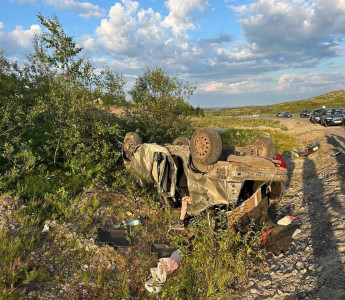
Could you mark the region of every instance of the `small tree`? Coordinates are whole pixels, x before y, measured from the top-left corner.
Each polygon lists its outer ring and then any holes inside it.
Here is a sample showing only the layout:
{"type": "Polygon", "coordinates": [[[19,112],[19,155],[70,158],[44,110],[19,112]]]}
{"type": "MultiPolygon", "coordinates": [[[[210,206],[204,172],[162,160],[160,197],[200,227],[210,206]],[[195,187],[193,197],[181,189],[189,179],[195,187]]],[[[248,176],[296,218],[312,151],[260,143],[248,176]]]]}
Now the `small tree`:
{"type": "Polygon", "coordinates": [[[137,78],[134,86],[129,92],[135,105],[136,119],[141,122],[142,134],[151,141],[160,142],[165,142],[170,141],[180,135],[191,135],[192,127],[188,117],[193,113],[193,107],[184,100],[190,98],[195,90],[195,86],[191,86],[188,82],[183,82],[176,76],[171,76],[165,72],[162,68],[158,67],[154,69],[147,68],[143,74],[137,78]]]}

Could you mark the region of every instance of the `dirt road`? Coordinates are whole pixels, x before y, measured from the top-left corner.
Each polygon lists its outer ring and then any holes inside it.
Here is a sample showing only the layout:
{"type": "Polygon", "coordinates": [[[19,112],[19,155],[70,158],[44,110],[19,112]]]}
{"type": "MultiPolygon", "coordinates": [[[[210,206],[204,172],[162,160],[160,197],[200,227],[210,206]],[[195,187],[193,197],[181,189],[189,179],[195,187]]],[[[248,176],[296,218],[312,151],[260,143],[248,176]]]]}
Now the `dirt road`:
{"type": "Polygon", "coordinates": [[[288,164],[289,174],[289,179],[284,197],[279,206],[277,219],[285,215],[295,215],[295,221],[301,224],[301,232],[292,243],[288,252],[271,258],[267,260],[268,273],[263,277],[251,281],[246,292],[238,298],[243,299],[345,299],[345,271],[344,267],[345,259],[345,127],[324,127],[312,124],[306,119],[282,119],[281,122],[285,124],[289,129],[288,133],[295,136],[301,145],[317,141],[321,141],[321,147],[319,151],[309,156],[292,160],[290,154],[284,157],[288,164]],[[339,151],[343,152],[335,156],[330,155],[339,151]]]}

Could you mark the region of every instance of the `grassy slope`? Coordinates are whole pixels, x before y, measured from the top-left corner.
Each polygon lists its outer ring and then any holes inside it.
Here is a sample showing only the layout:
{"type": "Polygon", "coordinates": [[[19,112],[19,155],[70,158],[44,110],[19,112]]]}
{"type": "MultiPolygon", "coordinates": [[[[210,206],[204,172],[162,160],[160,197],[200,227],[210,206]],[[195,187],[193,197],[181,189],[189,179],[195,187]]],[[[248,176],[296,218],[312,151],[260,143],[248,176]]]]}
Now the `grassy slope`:
{"type": "Polygon", "coordinates": [[[207,110],[206,113],[213,115],[251,115],[255,113],[264,114],[275,114],[278,112],[283,112],[288,111],[294,114],[298,114],[302,109],[307,109],[311,110],[313,109],[322,107],[324,105],[327,107],[345,107],[345,90],[340,90],[331,92],[315,97],[308,99],[294,101],[284,102],[278,104],[262,106],[248,106],[237,108],[222,109],[212,110],[207,110]]]}

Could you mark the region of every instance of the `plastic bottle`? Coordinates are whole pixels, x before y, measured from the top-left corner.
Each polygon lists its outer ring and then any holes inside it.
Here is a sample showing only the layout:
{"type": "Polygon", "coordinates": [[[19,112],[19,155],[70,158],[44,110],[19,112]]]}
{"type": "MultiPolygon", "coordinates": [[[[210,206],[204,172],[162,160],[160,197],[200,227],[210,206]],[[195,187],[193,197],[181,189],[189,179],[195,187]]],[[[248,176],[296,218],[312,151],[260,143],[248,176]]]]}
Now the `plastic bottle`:
{"type": "Polygon", "coordinates": [[[286,225],[284,226],[291,224],[294,219],[294,217],[292,216],[286,216],[284,217],[279,220],[278,220],[277,224],[280,225],[286,225]]]}
{"type": "Polygon", "coordinates": [[[130,226],[134,226],[142,224],[141,220],[139,219],[135,220],[132,220],[126,223],[126,224],[130,226]]]}

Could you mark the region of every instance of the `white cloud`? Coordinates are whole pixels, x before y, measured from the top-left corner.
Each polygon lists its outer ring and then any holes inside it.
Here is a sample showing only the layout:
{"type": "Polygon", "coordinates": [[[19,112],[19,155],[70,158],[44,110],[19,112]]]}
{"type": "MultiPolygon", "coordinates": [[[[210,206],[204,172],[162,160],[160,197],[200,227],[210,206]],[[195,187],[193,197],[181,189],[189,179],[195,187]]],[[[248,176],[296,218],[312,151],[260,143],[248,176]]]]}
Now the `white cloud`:
{"type": "Polygon", "coordinates": [[[191,14],[197,10],[202,11],[208,6],[208,0],[169,0],[164,3],[169,10],[169,14],[162,23],[162,27],[163,26],[167,28],[171,28],[172,33],[175,37],[179,37],[186,38],[188,30],[194,30],[196,27],[192,18],[191,14]]]}
{"type": "Polygon", "coordinates": [[[3,22],[0,21],[0,28],[1,30],[4,26],[3,22]]]}
{"type": "Polygon", "coordinates": [[[301,93],[313,92],[316,93],[321,90],[327,89],[330,90],[335,90],[344,89],[345,76],[345,72],[336,72],[332,73],[322,72],[320,73],[315,73],[293,74],[285,74],[280,77],[278,83],[277,91],[284,93],[296,92],[301,93]]]}
{"type": "Polygon", "coordinates": [[[293,0],[260,0],[247,6],[229,7],[234,11],[238,12],[241,17],[240,22],[243,28],[244,36],[248,42],[245,50],[239,51],[232,51],[231,55],[227,53],[228,59],[268,59],[279,61],[305,62],[314,58],[322,59],[340,55],[341,48],[338,41],[345,36],[345,0],[317,0],[313,1],[293,0]]]}
{"type": "Polygon", "coordinates": [[[26,30],[21,26],[17,26],[13,31],[8,33],[0,32],[0,46],[1,44],[4,51],[5,49],[6,54],[11,56],[17,54],[22,54],[27,53],[28,49],[30,49],[32,45],[32,41],[35,35],[41,33],[41,29],[40,26],[35,24],[30,27],[31,28],[26,30]]]}
{"type": "Polygon", "coordinates": [[[80,2],[73,0],[42,0],[44,3],[57,9],[68,9],[75,10],[79,12],[79,16],[87,19],[93,17],[99,18],[103,16],[104,14],[104,10],[97,5],[94,5],[88,2],[80,2]]]}
{"type": "Polygon", "coordinates": [[[161,19],[161,15],[155,12],[150,8],[146,10],[139,8],[138,2],[134,2],[129,0],[122,0],[122,4],[118,3],[111,7],[107,18],[102,19],[100,25],[96,30],[96,39],[97,43],[102,45],[109,54],[115,56],[119,54],[133,57],[145,55],[149,55],[153,48],[160,44],[164,43],[164,33],[160,25],[161,19]]]}

